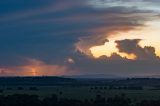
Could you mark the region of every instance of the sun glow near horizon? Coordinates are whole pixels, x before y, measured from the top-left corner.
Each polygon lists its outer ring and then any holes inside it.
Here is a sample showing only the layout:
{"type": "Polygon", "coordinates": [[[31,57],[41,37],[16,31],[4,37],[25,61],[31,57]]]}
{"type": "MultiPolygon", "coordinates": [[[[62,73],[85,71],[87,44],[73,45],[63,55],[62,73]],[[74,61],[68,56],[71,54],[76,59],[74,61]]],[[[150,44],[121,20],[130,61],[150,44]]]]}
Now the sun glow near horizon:
{"type": "Polygon", "coordinates": [[[107,42],[103,45],[99,46],[97,46],[90,48],[91,52],[95,58],[98,58],[104,55],[108,57],[109,57],[114,53],[116,53],[123,57],[128,59],[135,60],[136,58],[137,57],[133,54],[120,53],[118,50],[118,48],[116,48],[116,44],[115,41],[111,40],[113,41],[107,42]]]}
{"type": "Polygon", "coordinates": [[[108,42],[107,42],[103,45],[91,47],[90,49],[92,54],[95,58],[99,58],[99,57],[104,55],[108,57],[109,57],[113,54],[111,53],[116,53],[123,57],[125,57],[129,59],[134,59],[137,57],[133,54],[129,55],[125,53],[120,53],[116,47],[116,43],[115,42],[116,40],[133,39],[142,39],[140,43],[139,44],[141,47],[150,46],[154,47],[156,50],[156,55],[160,56],[160,49],[159,51],[160,45],[160,35],[159,37],[160,32],[159,27],[160,29],[160,21],[157,22],[159,23],[152,21],[154,22],[148,22],[146,26],[142,28],[137,30],[133,30],[128,32],[120,32],[116,34],[112,35],[107,38],[110,41],[108,42]]]}

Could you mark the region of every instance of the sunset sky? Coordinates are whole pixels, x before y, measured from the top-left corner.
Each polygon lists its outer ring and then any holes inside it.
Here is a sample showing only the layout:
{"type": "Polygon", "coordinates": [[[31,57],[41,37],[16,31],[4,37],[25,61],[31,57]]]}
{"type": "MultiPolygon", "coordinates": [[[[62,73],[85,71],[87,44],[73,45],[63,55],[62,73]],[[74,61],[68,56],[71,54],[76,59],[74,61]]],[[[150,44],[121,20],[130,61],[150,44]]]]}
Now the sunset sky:
{"type": "Polygon", "coordinates": [[[160,0],[4,0],[0,2],[0,76],[48,76],[79,75],[100,74],[124,76],[145,76],[160,75],[160,7],[160,0]]]}

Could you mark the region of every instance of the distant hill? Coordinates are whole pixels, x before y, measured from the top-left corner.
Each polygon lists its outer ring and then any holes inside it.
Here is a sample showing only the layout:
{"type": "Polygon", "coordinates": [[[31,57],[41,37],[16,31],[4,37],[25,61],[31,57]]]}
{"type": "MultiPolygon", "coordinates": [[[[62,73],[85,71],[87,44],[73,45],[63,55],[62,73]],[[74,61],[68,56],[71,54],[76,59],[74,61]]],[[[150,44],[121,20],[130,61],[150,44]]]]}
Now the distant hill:
{"type": "Polygon", "coordinates": [[[111,79],[122,78],[119,76],[108,74],[89,74],[87,75],[78,75],[66,76],[64,77],[73,78],[78,78],[91,79],[111,79]]]}
{"type": "Polygon", "coordinates": [[[0,77],[0,85],[5,85],[3,86],[8,85],[57,85],[70,84],[75,82],[77,80],[69,78],[57,77],[0,77]]]}
{"type": "Polygon", "coordinates": [[[128,78],[126,79],[120,80],[116,80],[112,81],[111,85],[112,84],[113,85],[117,85],[132,86],[155,86],[153,87],[158,86],[160,87],[160,78],[128,78]]]}
{"type": "Polygon", "coordinates": [[[17,86],[22,85],[29,86],[27,85],[39,86],[145,86],[160,87],[160,78],[118,78],[114,78],[114,76],[106,77],[107,76],[101,77],[104,75],[98,75],[97,78],[95,76],[94,78],[87,75],[85,76],[76,76],[76,78],[72,78],[56,77],[0,77],[0,86],[17,86]]]}

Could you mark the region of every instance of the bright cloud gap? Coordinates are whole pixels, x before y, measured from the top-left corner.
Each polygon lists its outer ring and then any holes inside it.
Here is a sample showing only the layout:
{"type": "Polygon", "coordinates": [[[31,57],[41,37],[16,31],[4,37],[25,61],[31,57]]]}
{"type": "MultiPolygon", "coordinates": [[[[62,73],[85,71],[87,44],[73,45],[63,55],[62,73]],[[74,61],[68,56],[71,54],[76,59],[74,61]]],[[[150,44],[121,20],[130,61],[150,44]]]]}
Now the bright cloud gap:
{"type": "Polygon", "coordinates": [[[104,45],[96,46],[91,47],[90,50],[93,56],[93,57],[98,58],[103,57],[101,56],[105,56],[112,59],[113,55],[114,56],[116,55],[118,57],[120,58],[113,58],[113,59],[119,60],[120,59],[139,60],[155,60],[160,58],[157,56],[155,48],[151,46],[148,46],[142,47],[140,44],[141,39],[125,39],[123,40],[112,40],[104,43],[104,45]]]}

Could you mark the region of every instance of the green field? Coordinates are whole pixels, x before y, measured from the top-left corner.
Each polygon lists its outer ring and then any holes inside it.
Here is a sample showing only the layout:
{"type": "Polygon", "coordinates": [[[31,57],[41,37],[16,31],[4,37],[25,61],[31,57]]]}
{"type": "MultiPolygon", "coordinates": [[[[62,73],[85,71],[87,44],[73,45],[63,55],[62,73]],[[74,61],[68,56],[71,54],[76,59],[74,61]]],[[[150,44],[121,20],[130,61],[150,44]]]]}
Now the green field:
{"type": "Polygon", "coordinates": [[[127,95],[125,96],[134,100],[138,100],[149,99],[160,99],[160,90],[153,90],[149,89],[139,90],[114,90],[106,89],[100,88],[102,89],[94,89],[94,87],[92,86],[79,86],[75,87],[69,86],[38,86],[33,88],[37,88],[37,90],[33,89],[32,90],[30,89],[34,87],[28,86],[11,86],[9,87],[0,87],[3,92],[0,93],[2,95],[22,94],[30,94],[39,95],[40,98],[48,97],[52,95],[53,94],[57,94],[59,98],[68,98],[82,100],[88,99],[89,100],[93,99],[97,96],[95,95],[101,95],[101,96],[106,98],[111,97],[118,95],[124,94],[127,95]],[[17,89],[20,88],[22,89],[17,89]]]}

